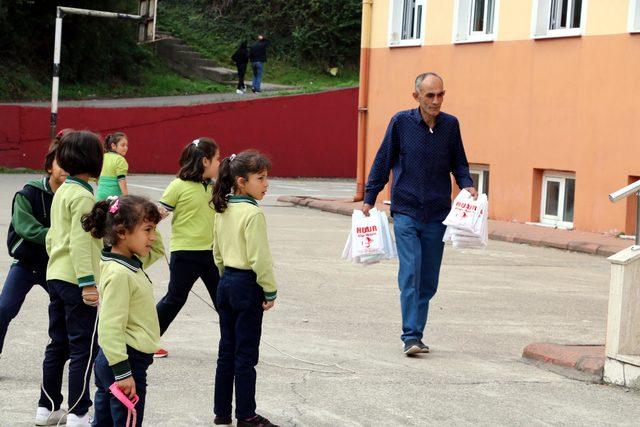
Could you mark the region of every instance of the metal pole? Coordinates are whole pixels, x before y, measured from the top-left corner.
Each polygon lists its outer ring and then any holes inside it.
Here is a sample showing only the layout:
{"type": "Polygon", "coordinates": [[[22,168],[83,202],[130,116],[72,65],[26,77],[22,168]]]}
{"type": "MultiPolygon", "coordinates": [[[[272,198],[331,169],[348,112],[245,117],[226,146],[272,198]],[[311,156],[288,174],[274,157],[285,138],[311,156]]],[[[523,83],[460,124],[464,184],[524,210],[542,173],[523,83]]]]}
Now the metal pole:
{"type": "Polygon", "coordinates": [[[54,49],[53,68],[52,94],[51,103],[50,132],[50,139],[53,140],[56,135],[58,105],[59,87],[60,65],[61,39],[62,25],[63,13],[60,7],[58,7],[56,16],[54,49]]]}
{"type": "Polygon", "coordinates": [[[636,223],[636,227],[635,244],[634,249],[636,250],[640,250],[640,192],[639,190],[636,194],[637,198],[637,202],[636,223]]]}
{"type": "Polygon", "coordinates": [[[60,67],[61,40],[62,26],[62,21],[65,14],[71,14],[95,17],[122,19],[139,21],[145,18],[143,16],[119,13],[99,11],[58,6],[56,10],[54,51],[53,66],[53,73],[50,122],[50,139],[53,140],[56,135],[58,108],[59,89],[60,67]]]}
{"type": "Polygon", "coordinates": [[[122,13],[100,11],[76,8],[66,7],[58,7],[58,9],[67,14],[82,15],[86,16],[108,18],[125,19],[137,21],[145,18],[139,15],[126,14],[122,13]]]}

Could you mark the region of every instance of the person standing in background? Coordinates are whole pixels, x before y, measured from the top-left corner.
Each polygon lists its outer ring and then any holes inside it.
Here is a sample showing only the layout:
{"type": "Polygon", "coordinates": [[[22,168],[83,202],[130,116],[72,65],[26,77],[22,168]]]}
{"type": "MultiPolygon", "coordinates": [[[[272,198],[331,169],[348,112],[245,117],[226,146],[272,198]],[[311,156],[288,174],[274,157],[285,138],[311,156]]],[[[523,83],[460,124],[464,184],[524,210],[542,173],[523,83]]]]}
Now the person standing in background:
{"type": "Polygon", "coordinates": [[[263,35],[258,35],[256,43],[252,44],[249,49],[249,58],[252,64],[253,77],[252,90],[255,94],[261,92],[261,83],[264,69],[264,65],[267,61],[266,51],[271,42],[269,40],[265,39],[263,35]]]}
{"type": "Polygon", "coordinates": [[[243,94],[246,92],[246,88],[244,80],[249,59],[249,54],[248,50],[247,41],[242,41],[230,59],[235,63],[237,69],[238,79],[238,83],[236,91],[237,94],[243,94]]]}

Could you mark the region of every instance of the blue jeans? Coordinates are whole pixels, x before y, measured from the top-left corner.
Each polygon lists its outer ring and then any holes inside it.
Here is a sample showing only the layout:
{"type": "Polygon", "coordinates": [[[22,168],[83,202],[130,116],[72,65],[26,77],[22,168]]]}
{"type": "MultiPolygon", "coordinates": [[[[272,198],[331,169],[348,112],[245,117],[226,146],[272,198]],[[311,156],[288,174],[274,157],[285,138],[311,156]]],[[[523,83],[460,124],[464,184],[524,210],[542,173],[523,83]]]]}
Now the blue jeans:
{"type": "Polygon", "coordinates": [[[256,404],[255,398],[256,382],[256,373],[255,368],[259,359],[259,347],[261,336],[264,294],[262,288],[256,283],[256,274],[250,270],[242,270],[226,267],[218,288],[218,305],[221,337],[219,347],[215,381],[214,414],[221,417],[231,417],[233,389],[235,381],[236,409],[236,419],[245,419],[255,416],[256,404]]]}
{"type": "Polygon", "coordinates": [[[254,92],[255,91],[260,92],[261,90],[261,83],[263,75],[263,70],[264,64],[261,62],[252,62],[253,80],[252,84],[254,92]]]}
{"type": "Polygon", "coordinates": [[[39,285],[48,293],[48,288],[46,284],[46,265],[37,267],[26,265],[19,262],[12,265],[6,278],[0,297],[0,355],[2,352],[5,338],[9,324],[17,315],[25,300],[27,294],[35,284],[39,285]]]}
{"type": "Polygon", "coordinates": [[[402,319],[402,341],[421,340],[427,320],[430,300],[436,293],[438,286],[439,274],[444,248],[444,244],[442,240],[446,227],[440,222],[434,222],[424,223],[406,215],[394,214],[394,228],[399,260],[399,267],[398,282],[400,290],[400,296],[402,319]]]}
{"type": "Polygon", "coordinates": [[[62,389],[62,383],[65,364],[69,359],[69,369],[68,382],[69,391],[67,399],[70,408],[78,403],[70,412],[81,417],[87,413],[92,404],[89,392],[89,380],[91,376],[91,367],[96,355],[98,346],[96,337],[93,333],[97,316],[97,308],[86,305],[82,300],[81,289],[78,285],[60,280],[48,280],[47,284],[49,288],[50,303],[49,308],[49,334],[50,340],[45,351],[45,358],[43,362],[43,377],[40,397],[38,406],[54,410],[59,409],[63,400],[62,389]]]}
{"type": "MultiPolygon", "coordinates": [[[[128,410],[118,399],[113,396],[109,390],[109,386],[115,382],[114,374],[101,348],[95,361],[95,381],[96,387],[94,417],[92,427],[125,427],[128,415],[128,410]]],[[[131,367],[133,378],[135,382],[136,390],[139,400],[135,407],[137,418],[136,426],[141,426],[144,418],[144,409],[146,397],[147,377],[147,369],[153,362],[153,354],[146,354],[127,346],[127,351],[129,363],[131,367]]]]}

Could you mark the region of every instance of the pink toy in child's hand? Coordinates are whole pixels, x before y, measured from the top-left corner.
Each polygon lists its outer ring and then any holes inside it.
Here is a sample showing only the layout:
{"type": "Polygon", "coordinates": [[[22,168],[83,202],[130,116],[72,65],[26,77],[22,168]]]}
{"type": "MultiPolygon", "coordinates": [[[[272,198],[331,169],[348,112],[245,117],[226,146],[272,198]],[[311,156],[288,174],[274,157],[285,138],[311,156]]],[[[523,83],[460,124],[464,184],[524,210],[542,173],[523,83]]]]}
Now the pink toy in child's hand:
{"type": "Polygon", "coordinates": [[[117,382],[114,382],[109,388],[112,394],[128,409],[128,413],[126,427],[132,426],[136,426],[137,422],[137,414],[135,408],[135,406],[139,400],[138,394],[131,399],[126,396],[118,386],[117,382]]]}
{"type": "Polygon", "coordinates": [[[124,405],[129,409],[133,410],[135,406],[139,399],[139,398],[136,394],[131,400],[126,396],[118,386],[117,382],[114,382],[109,388],[112,394],[124,405]]]}

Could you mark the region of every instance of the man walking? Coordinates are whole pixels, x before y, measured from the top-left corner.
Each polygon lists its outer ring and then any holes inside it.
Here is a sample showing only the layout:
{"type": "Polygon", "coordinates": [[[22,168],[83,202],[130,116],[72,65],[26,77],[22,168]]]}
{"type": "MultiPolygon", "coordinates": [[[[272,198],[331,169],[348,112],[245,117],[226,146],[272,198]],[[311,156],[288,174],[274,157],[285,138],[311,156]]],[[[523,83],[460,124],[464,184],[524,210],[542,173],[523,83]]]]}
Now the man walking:
{"type": "Polygon", "coordinates": [[[256,42],[250,46],[249,58],[252,64],[253,77],[252,90],[255,93],[261,92],[261,84],[263,73],[264,65],[267,61],[266,52],[267,47],[270,45],[270,40],[265,39],[263,35],[259,35],[256,42]]]}
{"type": "Polygon", "coordinates": [[[393,170],[393,179],[391,205],[399,262],[398,281],[400,292],[404,354],[429,353],[429,348],[422,340],[429,309],[429,302],[437,290],[444,245],[442,239],[446,228],[442,223],[451,209],[451,185],[450,172],[454,175],[457,185],[468,190],[476,197],[461,137],[459,123],[456,117],[440,111],[445,93],[443,79],[438,75],[432,72],[417,75],[413,97],[418,103],[418,108],[399,112],[392,118],[371,169],[365,191],[363,210],[366,216],[375,203],[378,193],[384,188],[393,170]]]}

